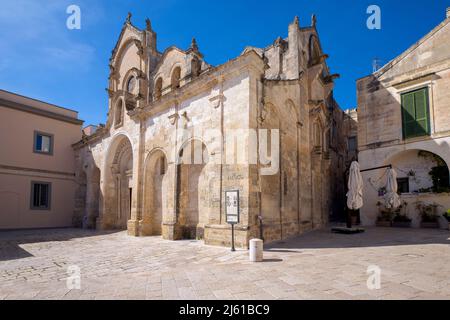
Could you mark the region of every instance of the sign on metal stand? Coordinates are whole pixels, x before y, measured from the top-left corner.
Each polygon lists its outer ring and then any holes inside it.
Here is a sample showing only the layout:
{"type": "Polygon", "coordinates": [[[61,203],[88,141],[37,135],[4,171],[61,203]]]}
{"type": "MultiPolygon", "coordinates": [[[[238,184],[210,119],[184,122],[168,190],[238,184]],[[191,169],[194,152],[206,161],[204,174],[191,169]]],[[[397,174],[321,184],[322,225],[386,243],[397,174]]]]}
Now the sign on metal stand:
{"type": "Polygon", "coordinates": [[[231,190],[225,192],[225,200],[226,218],[226,222],[230,224],[231,225],[232,235],[232,242],[231,240],[232,246],[231,251],[235,251],[234,238],[234,226],[239,223],[239,216],[240,212],[239,203],[239,190],[231,190]]]}

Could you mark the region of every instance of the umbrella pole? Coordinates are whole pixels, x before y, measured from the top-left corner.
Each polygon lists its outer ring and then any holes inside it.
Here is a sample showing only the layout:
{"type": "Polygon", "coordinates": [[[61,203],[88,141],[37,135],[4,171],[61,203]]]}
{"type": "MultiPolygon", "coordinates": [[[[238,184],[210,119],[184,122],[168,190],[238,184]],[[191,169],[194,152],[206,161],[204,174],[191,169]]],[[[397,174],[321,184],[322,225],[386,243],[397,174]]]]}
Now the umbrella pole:
{"type": "Polygon", "coordinates": [[[347,228],[351,229],[352,227],[352,221],[351,216],[352,218],[352,212],[353,210],[348,209],[347,212],[347,228]]]}

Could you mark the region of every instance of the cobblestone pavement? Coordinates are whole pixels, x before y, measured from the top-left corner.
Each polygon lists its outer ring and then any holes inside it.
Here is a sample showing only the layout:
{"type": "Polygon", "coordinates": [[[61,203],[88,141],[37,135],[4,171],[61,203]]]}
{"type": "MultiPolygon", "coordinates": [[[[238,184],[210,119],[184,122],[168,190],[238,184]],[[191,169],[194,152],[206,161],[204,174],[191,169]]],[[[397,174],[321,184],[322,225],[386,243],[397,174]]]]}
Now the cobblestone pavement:
{"type": "Polygon", "coordinates": [[[227,248],[206,246],[200,241],[166,241],[158,237],[128,237],[125,232],[104,233],[75,229],[0,232],[0,299],[339,299],[450,299],[450,232],[442,230],[424,230],[376,228],[367,230],[365,234],[351,236],[332,234],[328,231],[315,231],[300,237],[266,246],[264,255],[265,261],[261,263],[248,263],[248,252],[243,250],[233,253],[227,248]],[[368,278],[367,269],[371,264],[381,267],[381,290],[369,290],[366,283],[368,278]],[[81,289],[67,289],[68,266],[77,265],[81,271],[81,289]]]}

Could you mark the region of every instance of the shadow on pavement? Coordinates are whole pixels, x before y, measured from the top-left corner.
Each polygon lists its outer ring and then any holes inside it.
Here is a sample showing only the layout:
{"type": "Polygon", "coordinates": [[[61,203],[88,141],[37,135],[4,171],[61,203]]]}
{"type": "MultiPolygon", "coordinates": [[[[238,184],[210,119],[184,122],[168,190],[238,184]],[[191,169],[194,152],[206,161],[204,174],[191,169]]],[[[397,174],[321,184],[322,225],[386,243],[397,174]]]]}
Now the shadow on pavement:
{"type": "Polygon", "coordinates": [[[68,241],[78,238],[91,237],[119,232],[122,230],[115,230],[101,231],[70,228],[58,228],[56,229],[32,229],[22,230],[0,231],[0,261],[5,261],[30,257],[34,256],[20,246],[24,244],[68,241]]]}
{"type": "Polygon", "coordinates": [[[326,230],[313,231],[301,236],[280,242],[275,242],[265,245],[265,251],[270,252],[281,252],[302,253],[297,250],[306,249],[346,248],[382,247],[395,246],[403,246],[425,244],[439,244],[450,245],[450,233],[448,230],[430,229],[414,229],[392,228],[367,228],[365,233],[349,235],[332,233],[330,228],[326,230]]]}

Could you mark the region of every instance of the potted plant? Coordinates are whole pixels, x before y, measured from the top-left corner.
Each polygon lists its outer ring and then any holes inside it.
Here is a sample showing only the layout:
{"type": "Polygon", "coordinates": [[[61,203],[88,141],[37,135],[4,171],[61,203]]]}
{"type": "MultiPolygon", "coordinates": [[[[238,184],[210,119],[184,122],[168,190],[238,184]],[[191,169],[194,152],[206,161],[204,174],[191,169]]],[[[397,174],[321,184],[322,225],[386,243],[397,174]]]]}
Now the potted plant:
{"type": "Polygon", "coordinates": [[[400,228],[410,228],[412,220],[405,215],[398,213],[394,218],[392,224],[393,227],[400,228]]]}
{"type": "Polygon", "coordinates": [[[392,212],[388,210],[381,210],[377,220],[376,225],[378,227],[391,227],[392,225],[392,212]]]}
{"type": "Polygon", "coordinates": [[[418,202],[416,206],[416,207],[420,214],[421,218],[421,228],[438,228],[439,226],[438,221],[438,217],[436,213],[437,204],[427,204],[420,202],[418,202]]]}
{"type": "Polygon", "coordinates": [[[382,208],[382,204],[379,200],[376,205],[377,205],[379,213],[378,216],[376,224],[377,227],[391,227],[392,223],[392,211],[388,209],[382,208]]]}
{"type": "Polygon", "coordinates": [[[450,229],[450,209],[448,209],[443,215],[443,217],[448,221],[449,227],[449,231],[450,229]]]}
{"type": "Polygon", "coordinates": [[[392,221],[392,227],[403,228],[409,228],[411,227],[412,219],[411,219],[406,215],[408,214],[402,214],[401,209],[404,208],[406,212],[406,207],[408,204],[407,202],[403,202],[403,203],[394,213],[395,215],[392,221]]]}
{"type": "Polygon", "coordinates": [[[381,197],[385,195],[386,193],[386,187],[382,187],[378,189],[378,196],[381,197]]]}

